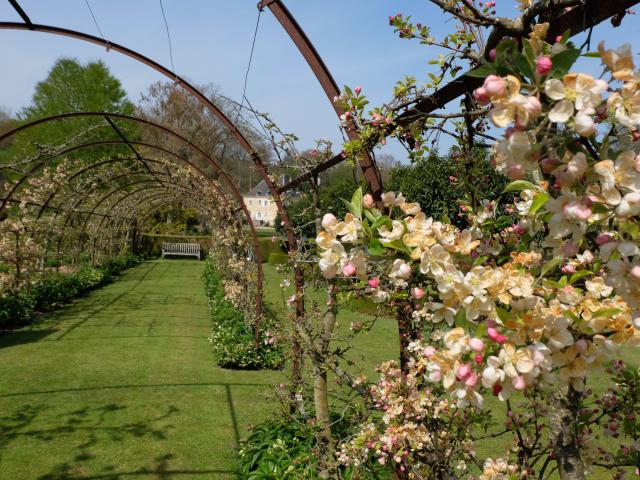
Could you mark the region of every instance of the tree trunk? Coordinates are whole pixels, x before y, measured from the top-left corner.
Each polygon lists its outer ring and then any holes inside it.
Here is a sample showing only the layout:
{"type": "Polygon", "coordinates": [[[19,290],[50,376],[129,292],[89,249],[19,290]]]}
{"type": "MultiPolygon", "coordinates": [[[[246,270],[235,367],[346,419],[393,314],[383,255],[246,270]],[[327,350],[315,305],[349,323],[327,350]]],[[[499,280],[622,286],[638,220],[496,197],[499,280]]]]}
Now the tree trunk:
{"type": "MultiPolygon", "coordinates": [[[[318,432],[316,436],[318,454],[319,478],[336,478],[335,464],[333,456],[333,445],[331,427],[330,411],[328,397],[327,372],[324,363],[329,351],[330,340],[336,321],[336,300],[335,285],[329,280],[327,287],[327,311],[320,321],[320,338],[317,354],[312,355],[314,382],[314,403],[318,432]]],[[[312,197],[315,213],[315,223],[316,235],[322,231],[321,219],[322,212],[319,201],[317,176],[312,179],[312,197]]]]}
{"type": "Polygon", "coordinates": [[[551,408],[549,420],[550,442],[553,446],[553,452],[556,459],[561,480],[582,480],[586,478],[586,469],[580,455],[580,449],[577,442],[578,438],[578,413],[581,402],[581,394],[571,386],[564,386],[553,393],[551,400],[551,408]]]}

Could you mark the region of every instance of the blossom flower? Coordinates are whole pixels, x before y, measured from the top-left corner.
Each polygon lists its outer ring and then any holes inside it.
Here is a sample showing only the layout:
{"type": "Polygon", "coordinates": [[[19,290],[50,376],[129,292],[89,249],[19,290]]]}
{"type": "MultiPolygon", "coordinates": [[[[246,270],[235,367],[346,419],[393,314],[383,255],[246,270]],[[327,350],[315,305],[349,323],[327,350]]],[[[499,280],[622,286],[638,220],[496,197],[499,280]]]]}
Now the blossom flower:
{"type": "Polygon", "coordinates": [[[344,220],[336,224],[333,228],[336,234],[342,237],[342,242],[355,242],[358,238],[358,234],[362,227],[360,220],[350,213],[347,213],[344,218],[344,220]]]}
{"type": "Polygon", "coordinates": [[[562,80],[552,78],[547,80],[544,85],[545,93],[549,98],[557,102],[549,112],[548,117],[552,122],[561,123],[567,123],[577,110],[578,115],[591,115],[595,113],[595,108],[601,103],[602,99],[601,94],[607,90],[608,86],[604,81],[595,79],[589,75],[581,73],[571,73],[564,76],[562,80]]]}
{"type": "Polygon", "coordinates": [[[605,42],[601,41],[598,46],[598,50],[603,63],[613,74],[613,77],[618,80],[630,80],[633,76],[635,67],[632,54],[630,44],[625,44],[617,50],[609,50],[605,49],[605,42]]]}
{"type": "Polygon", "coordinates": [[[615,112],[615,117],[618,122],[631,129],[635,129],[640,122],[640,79],[634,79],[625,82],[620,92],[613,92],[607,100],[608,107],[615,112]]]}

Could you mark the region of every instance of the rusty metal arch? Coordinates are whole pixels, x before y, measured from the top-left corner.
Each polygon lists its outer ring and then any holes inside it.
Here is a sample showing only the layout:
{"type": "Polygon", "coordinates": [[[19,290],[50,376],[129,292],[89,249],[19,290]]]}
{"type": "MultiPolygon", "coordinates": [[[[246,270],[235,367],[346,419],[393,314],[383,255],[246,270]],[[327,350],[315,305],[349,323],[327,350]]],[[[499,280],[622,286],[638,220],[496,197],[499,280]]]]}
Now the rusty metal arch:
{"type": "MultiPolygon", "coordinates": [[[[295,18],[281,0],[261,0],[257,6],[260,11],[268,8],[284,29],[298,49],[316,77],[338,117],[346,113],[341,106],[334,102],[334,98],[340,95],[340,90],[332,74],[313,44],[295,18]]],[[[362,171],[376,201],[380,202],[382,191],[382,179],[372,156],[368,152],[359,162],[362,171]]],[[[359,140],[361,137],[355,125],[352,123],[344,128],[349,140],[359,140]]],[[[279,190],[283,191],[288,190],[295,181],[298,186],[302,181],[313,179],[314,175],[312,171],[299,177],[279,190]]],[[[338,165],[339,161],[332,165],[338,165]]]]}
{"type": "MultiPolygon", "coordinates": [[[[251,158],[273,197],[287,235],[288,248],[290,256],[294,257],[298,250],[298,242],[278,188],[268,173],[267,168],[255,150],[230,119],[211,102],[208,98],[192,85],[167,68],[139,53],[113,42],[77,31],[53,26],[41,25],[32,23],[24,11],[17,9],[20,15],[26,23],[12,22],[0,22],[0,29],[6,29],[41,32],[64,36],[89,42],[115,50],[154,69],[189,92],[221,121],[231,132],[234,137],[251,158]]],[[[298,265],[294,263],[296,298],[296,323],[304,322],[305,313],[304,300],[304,283],[303,272],[298,265]]],[[[298,341],[294,341],[293,382],[298,385],[301,377],[301,348],[298,341]]],[[[263,278],[261,265],[259,265],[259,297],[257,309],[260,313],[256,319],[255,339],[256,345],[259,340],[258,335],[258,324],[260,320],[262,311],[262,288],[263,278]]],[[[254,247],[256,255],[260,255],[259,247],[254,247]]]]}
{"type": "MultiPolygon", "coordinates": [[[[218,163],[199,147],[178,133],[167,127],[146,119],[122,114],[102,112],[71,112],[43,118],[21,125],[7,132],[0,136],[0,142],[18,133],[46,122],[79,117],[111,117],[142,124],[162,131],[184,143],[203,157],[219,174],[223,179],[240,205],[249,226],[258,274],[258,291],[256,301],[256,316],[259,320],[262,315],[262,296],[264,276],[262,265],[262,256],[255,226],[241,194],[234,183],[218,163]]],[[[141,142],[118,140],[92,142],[80,146],[72,147],[56,154],[59,156],[77,149],[100,144],[125,144],[138,145],[157,149],[182,160],[199,170],[202,175],[206,176],[200,169],[175,152],[156,145],[141,142]]],[[[4,209],[9,200],[25,178],[40,167],[31,170],[14,186],[0,205],[0,211],[4,209]]],[[[217,186],[213,185],[224,200],[228,202],[225,195],[217,186]]]]}

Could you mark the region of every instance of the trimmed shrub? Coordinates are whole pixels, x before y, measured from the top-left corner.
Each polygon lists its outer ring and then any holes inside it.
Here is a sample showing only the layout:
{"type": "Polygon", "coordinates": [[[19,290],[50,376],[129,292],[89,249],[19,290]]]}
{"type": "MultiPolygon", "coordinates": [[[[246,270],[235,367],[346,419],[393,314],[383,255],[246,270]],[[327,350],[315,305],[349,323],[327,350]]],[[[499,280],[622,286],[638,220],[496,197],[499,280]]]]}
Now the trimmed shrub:
{"type": "Polygon", "coordinates": [[[284,362],[284,357],[280,348],[275,341],[274,331],[275,327],[273,319],[266,317],[262,320],[259,344],[255,345],[253,330],[246,322],[244,313],[235,307],[230,301],[225,298],[222,280],[211,259],[207,259],[203,276],[213,322],[210,340],[213,347],[217,363],[220,367],[234,369],[280,369],[284,362]]]}
{"type": "Polygon", "coordinates": [[[268,263],[271,265],[280,265],[287,264],[288,262],[288,254],[284,253],[271,253],[269,256],[268,263]]]}
{"type": "Polygon", "coordinates": [[[0,297],[0,330],[17,328],[31,322],[35,314],[54,310],[69,302],[73,298],[84,294],[93,289],[110,282],[113,278],[140,261],[139,257],[129,253],[117,257],[103,266],[97,268],[85,266],[76,273],[66,274],[54,273],[50,274],[27,289],[12,293],[6,294],[0,297]]]}
{"type": "Polygon", "coordinates": [[[273,241],[271,236],[269,237],[259,237],[258,242],[263,263],[267,262],[272,254],[277,253],[282,253],[283,251],[279,240],[275,242],[273,241]]]}

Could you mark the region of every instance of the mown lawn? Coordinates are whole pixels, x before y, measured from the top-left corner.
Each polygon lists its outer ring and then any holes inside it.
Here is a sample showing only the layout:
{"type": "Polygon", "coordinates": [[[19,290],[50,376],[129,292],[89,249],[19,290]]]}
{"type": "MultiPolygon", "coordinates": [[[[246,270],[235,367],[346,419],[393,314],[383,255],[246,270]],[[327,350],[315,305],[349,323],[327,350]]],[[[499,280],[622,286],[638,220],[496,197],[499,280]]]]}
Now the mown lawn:
{"type": "MultiPolygon", "coordinates": [[[[366,374],[371,381],[377,379],[375,368],[381,361],[398,358],[398,338],[395,321],[390,318],[380,317],[371,330],[356,337],[349,358],[354,361],[354,366],[350,367],[351,371],[366,374]]],[[[271,266],[265,266],[265,276],[268,286],[266,296],[267,303],[275,310],[284,312],[283,300],[293,293],[293,287],[279,288],[282,278],[271,266]]],[[[477,458],[498,457],[505,455],[512,440],[510,436],[505,435],[497,438],[488,438],[477,443],[477,458]]],[[[504,422],[506,418],[506,405],[491,395],[486,395],[485,412],[494,419],[496,425],[487,433],[494,433],[504,430],[504,422]]],[[[341,309],[338,318],[338,332],[343,338],[347,332],[351,322],[362,322],[372,317],[352,310],[347,307],[341,309]]],[[[599,372],[591,378],[589,387],[596,392],[604,392],[611,384],[603,372],[599,372]]],[[[640,365],[640,348],[630,348],[620,353],[620,357],[631,365],[640,365]]],[[[603,480],[611,478],[611,471],[596,467],[589,476],[590,479],[603,480]]],[[[312,290],[309,295],[312,301],[322,302],[326,295],[323,291],[312,290]]],[[[601,443],[611,442],[611,437],[603,437],[601,443]]],[[[519,402],[516,397],[513,401],[514,408],[519,402]]],[[[339,405],[341,400],[333,399],[339,405]]],[[[558,479],[557,475],[548,478],[558,479]]],[[[629,473],[634,470],[629,468],[629,473]]]]}
{"type": "Polygon", "coordinates": [[[216,368],[209,343],[210,319],[201,278],[203,263],[192,260],[166,260],[147,262],[129,271],[114,283],[79,300],[28,328],[0,338],[0,479],[4,480],[193,479],[234,479],[235,443],[246,434],[246,425],[260,421],[270,413],[273,403],[266,396],[284,375],[280,372],[238,372],[216,368]]]}
{"type": "MultiPolygon", "coordinates": [[[[287,380],[287,372],[246,372],[217,369],[208,340],[210,321],[201,278],[203,264],[192,260],[149,261],[127,272],[114,283],[85,297],[25,329],[0,338],[0,480],[31,480],[208,479],[234,479],[235,445],[245,434],[247,424],[260,422],[278,407],[270,395],[274,385],[287,380]]],[[[355,364],[349,369],[375,377],[375,365],[398,355],[396,324],[391,318],[379,318],[370,332],[359,334],[349,355],[355,364]]],[[[270,265],[266,265],[266,304],[284,320],[284,301],[292,292],[292,288],[280,288],[281,278],[270,265]]],[[[351,322],[364,322],[371,317],[344,308],[340,311],[338,331],[345,337],[351,322]]],[[[506,438],[485,441],[478,446],[478,456],[503,454],[506,438]]],[[[504,405],[489,398],[488,407],[501,419],[504,405]]],[[[639,351],[628,352],[626,360],[637,364],[640,359],[639,351]]],[[[323,303],[325,292],[312,291],[311,299],[323,303]]],[[[611,478],[610,472],[599,471],[590,476],[595,479],[611,478]]],[[[595,378],[593,386],[606,389],[604,377],[595,378]]]]}

